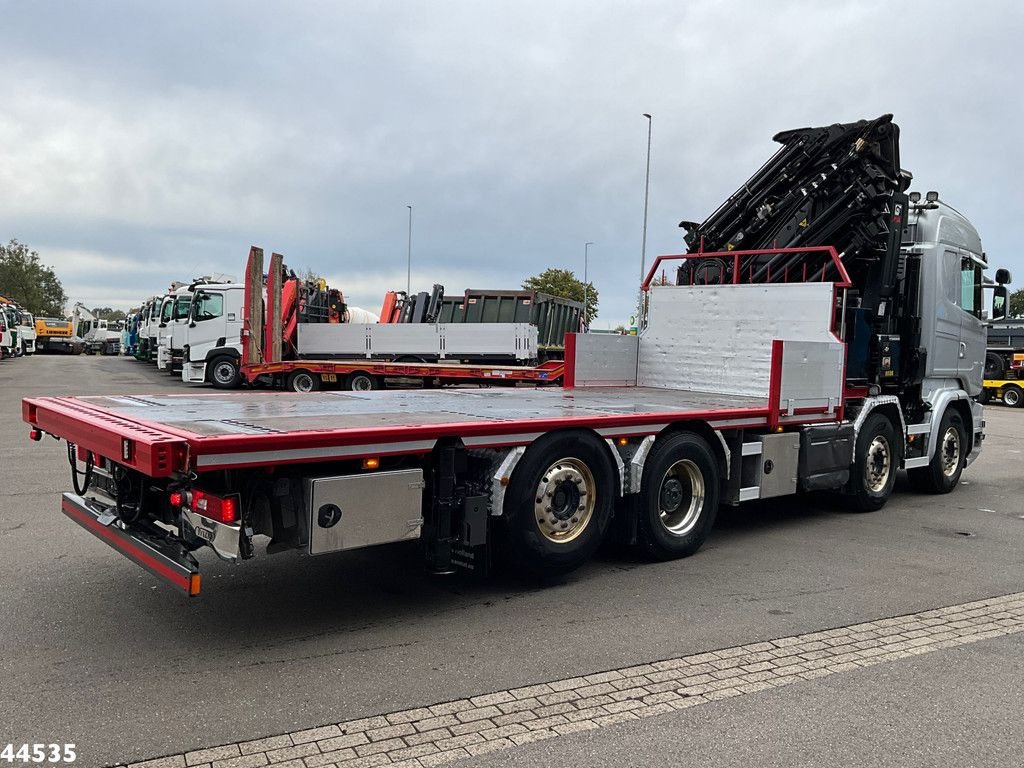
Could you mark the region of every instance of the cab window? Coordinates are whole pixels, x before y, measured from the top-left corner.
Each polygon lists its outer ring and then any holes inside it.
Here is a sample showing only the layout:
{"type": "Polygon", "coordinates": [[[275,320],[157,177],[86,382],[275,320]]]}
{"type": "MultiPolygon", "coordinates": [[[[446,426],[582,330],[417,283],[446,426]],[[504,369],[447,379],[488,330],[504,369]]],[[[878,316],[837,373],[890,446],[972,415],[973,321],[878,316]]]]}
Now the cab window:
{"type": "Polygon", "coordinates": [[[177,298],[175,302],[173,317],[174,320],[182,320],[188,317],[191,301],[191,296],[177,298]]]}
{"type": "Polygon", "coordinates": [[[960,272],[961,284],[960,299],[957,303],[963,309],[976,317],[981,318],[982,303],[982,267],[972,259],[965,257],[961,259],[961,268],[960,272]]]}
{"type": "Polygon", "coordinates": [[[196,293],[193,303],[194,310],[193,318],[196,322],[207,320],[219,317],[223,314],[223,295],[216,293],[196,293]]]}

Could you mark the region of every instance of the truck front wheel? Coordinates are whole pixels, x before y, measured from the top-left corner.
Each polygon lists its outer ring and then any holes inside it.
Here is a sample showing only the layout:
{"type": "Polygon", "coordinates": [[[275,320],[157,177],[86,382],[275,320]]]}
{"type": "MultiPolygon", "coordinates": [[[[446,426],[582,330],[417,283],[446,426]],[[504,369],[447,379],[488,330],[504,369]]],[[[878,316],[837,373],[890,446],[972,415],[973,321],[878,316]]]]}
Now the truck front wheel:
{"type": "Polygon", "coordinates": [[[220,389],[233,389],[238,387],[241,382],[241,375],[239,370],[238,361],[231,357],[225,356],[219,356],[209,363],[210,380],[214,387],[220,389]]]}
{"type": "Polygon", "coordinates": [[[611,519],[615,494],[614,471],[605,446],[597,437],[585,432],[567,432],[546,434],[530,446],[514,471],[504,501],[501,555],[513,570],[534,577],[564,574],[582,565],[597,549],[611,519]]]}
{"type": "Polygon", "coordinates": [[[856,450],[848,490],[851,509],[858,512],[876,511],[884,506],[893,489],[900,458],[896,432],[890,420],[882,413],[872,413],[866,419],[857,436],[856,450]]]}
{"type": "Polygon", "coordinates": [[[706,441],[696,434],[679,433],[659,442],[645,464],[639,500],[638,531],[641,544],[649,556],[664,560],[688,556],[696,552],[704,542],[713,525],[717,512],[720,481],[717,461],[706,441]]]}
{"type": "Polygon", "coordinates": [[[947,408],[941,419],[935,453],[927,466],[908,470],[908,478],[915,489],[923,492],[936,494],[949,493],[957,486],[964,467],[967,447],[967,436],[962,416],[952,408],[947,408]]]}

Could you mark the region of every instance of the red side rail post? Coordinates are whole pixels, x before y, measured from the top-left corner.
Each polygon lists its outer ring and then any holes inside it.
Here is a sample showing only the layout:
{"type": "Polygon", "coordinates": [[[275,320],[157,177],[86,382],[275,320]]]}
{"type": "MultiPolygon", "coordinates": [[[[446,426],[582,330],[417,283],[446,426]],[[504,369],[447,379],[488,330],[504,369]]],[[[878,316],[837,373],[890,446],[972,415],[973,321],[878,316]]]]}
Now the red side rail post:
{"type": "Polygon", "coordinates": [[[779,425],[782,376],[782,369],[784,344],[782,340],[776,339],[772,341],[768,396],[768,428],[775,429],[779,425]]]}

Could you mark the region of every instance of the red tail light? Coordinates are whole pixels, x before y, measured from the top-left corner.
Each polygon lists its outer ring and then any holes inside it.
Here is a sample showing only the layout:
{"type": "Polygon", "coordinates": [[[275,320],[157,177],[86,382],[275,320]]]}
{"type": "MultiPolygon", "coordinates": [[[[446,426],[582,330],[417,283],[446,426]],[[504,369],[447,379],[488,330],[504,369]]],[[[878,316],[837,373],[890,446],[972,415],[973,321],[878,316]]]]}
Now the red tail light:
{"type": "Polygon", "coordinates": [[[236,498],[232,497],[226,498],[221,498],[201,490],[192,490],[189,495],[190,499],[190,505],[193,511],[198,514],[225,524],[233,524],[238,521],[237,504],[236,498]]]}
{"type": "Polygon", "coordinates": [[[169,494],[169,502],[171,507],[178,508],[182,506],[183,500],[183,494],[179,491],[174,491],[169,494]]]}

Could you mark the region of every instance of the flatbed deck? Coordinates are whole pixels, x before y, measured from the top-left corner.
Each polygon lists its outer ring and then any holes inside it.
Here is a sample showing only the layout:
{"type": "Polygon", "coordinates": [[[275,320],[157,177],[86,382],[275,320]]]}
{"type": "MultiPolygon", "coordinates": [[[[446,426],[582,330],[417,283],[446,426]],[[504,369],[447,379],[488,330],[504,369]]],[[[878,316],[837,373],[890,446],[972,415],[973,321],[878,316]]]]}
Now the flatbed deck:
{"type": "MultiPolygon", "coordinates": [[[[24,404],[25,420],[39,429],[76,443],[79,447],[147,471],[152,476],[165,476],[190,468],[202,470],[305,461],[324,461],[357,456],[423,453],[432,450],[438,438],[459,437],[469,448],[527,444],[547,430],[575,427],[593,429],[606,438],[654,434],[675,421],[702,420],[717,428],[770,426],[772,415],[767,399],[737,395],[639,387],[598,387],[568,389],[449,389],[442,392],[426,391],[283,393],[241,393],[30,398],[24,404]]],[[[833,421],[836,416],[821,412],[774,416],[782,422],[833,421]]]]}

